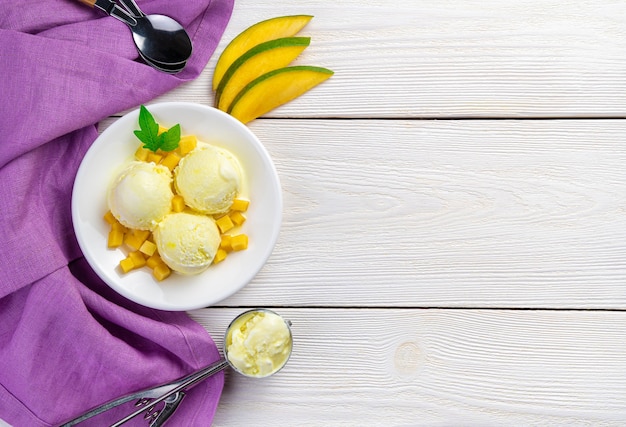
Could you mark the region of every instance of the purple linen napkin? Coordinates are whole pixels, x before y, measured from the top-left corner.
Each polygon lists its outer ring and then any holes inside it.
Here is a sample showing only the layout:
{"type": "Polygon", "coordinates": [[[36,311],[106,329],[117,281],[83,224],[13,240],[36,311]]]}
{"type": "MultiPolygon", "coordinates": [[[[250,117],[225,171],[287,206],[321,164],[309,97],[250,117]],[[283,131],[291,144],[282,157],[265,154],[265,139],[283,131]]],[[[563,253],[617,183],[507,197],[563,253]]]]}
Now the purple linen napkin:
{"type": "MultiPolygon", "coordinates": [[[[136,305],[110,290],[93,272],[82,257],[73,232],[70,210],[73,181],[81,159],[97,135],[95,123],[110,115],[142,104],[200,74],[214,51],[230,17],[234,0],[167,0],[137,1],[145,13],[160,13],[174,17],[189,31],[195,49],[183,72],[169,76],[140,62],[127,25],[73,0],[48,0],[32,2],[0,0],[0,163],[0,383],[0,417],[15,427],[55,425],[119,395],[180,377],[219,358],[219,352],[207,332],[184,313],[164,312],[136,305]]],[[[223,386],[223,374],[217,374],[191,390],[170,422],[182,426],[210,426],[223,386]]],[[[86,425],[107,425],[125,415],[118,412],[101,416],[86,425]]],[[[127,425],[148,425],[140,416],[127,425]]]]}

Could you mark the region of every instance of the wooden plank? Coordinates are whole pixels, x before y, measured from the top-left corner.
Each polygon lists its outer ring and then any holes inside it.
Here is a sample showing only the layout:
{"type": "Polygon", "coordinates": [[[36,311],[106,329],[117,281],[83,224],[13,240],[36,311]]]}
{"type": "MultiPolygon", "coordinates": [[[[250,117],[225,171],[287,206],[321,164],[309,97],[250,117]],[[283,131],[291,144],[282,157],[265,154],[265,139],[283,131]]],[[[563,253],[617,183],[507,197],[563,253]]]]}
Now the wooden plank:
{"type": "Polygon", "coordinates": [[[606,308],[626,308],[626,170],[626,120],[483,120],[455,121],[335,120],[260,120],[250,126],[267,147],[278,169],[284,196],[283,224],[276,248],[267,265],[248,286],[222,304],[238,306],[252,302],[269,305],[346,306],[606,308]]]}
{"type": "MultiPolygon", "coordinates": [[[[429,425],[506,425],[619,426],[626,417],[626,377],[622,374],[626,360],[626,329],[622,326],[626,319],[625,312],[608,312],[447,310],[356,309],[276,309],[293,322],[294,352],[286,367],[275,376],[261,380],[246,379],[228,370],[225,387],[215,420],[215,426],[246,425],[267,426],[279,424],[294,425],[372,426],[429,425]]],[[[230,320],[243,309],[212,309],[196,310],[190,314],[211,333],[219,347],[223,347],[222,335],[230,320]]]]}
{"type": "Polygon", "coordinates": [[[210,86],[216,59],[229,41],[253,23],[271,17],[292,14],[313,14],[314,18],[301,34],[312,37],[312,43],[295,63],[328,67],[337,73],[331,79],[302,97],[268,115],[273,117],[625,117],[626,111],[626,58],[623,54],[626,49],[626,3],[618,0],[595,2],[560,0],[526,0],[513,3],[494,0],[475,1],[455,0],[440,2],[412,0],[399,0],[392,2],[365,2],[361,0],[344,0],[338,8],[336,0],[314,0],[303,3],[284,0],[238,0],[224,36],[204,73],[196,80],[163,96],[158,100],[184,100],[209,104],[213,102],[210,86]]]}

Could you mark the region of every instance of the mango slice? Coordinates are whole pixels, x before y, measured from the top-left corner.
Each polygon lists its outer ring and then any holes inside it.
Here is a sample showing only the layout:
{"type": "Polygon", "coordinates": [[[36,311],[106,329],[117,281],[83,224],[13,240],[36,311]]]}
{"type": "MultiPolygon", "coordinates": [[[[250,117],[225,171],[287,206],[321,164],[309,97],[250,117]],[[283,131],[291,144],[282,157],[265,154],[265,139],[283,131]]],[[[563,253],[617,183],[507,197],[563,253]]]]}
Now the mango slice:
{"type": "Polygon", "coordinates": [[[270,111],[275,108],[292,100],[331,77],[334,73],[326,68],[309,66],[293,66],[276,69],[267,73],[250,82],[234,99],[227,112],[238,119],[244,124],[270,111]]]}
{"type": "Polygon", "coordinates": [[[262,43],[252,48],[234,61],[223,76],[216,90],[215,107],[225,112],[235,97],[248,83],[267,72],[288,66],[310,43],[310,37],[288,37],[277,39],[262,43]]]}
{"type": "Polygon", "coordinates": [[[216,90],[222,78],[232,63],[239,57],[253,47],[261,43],[271,40],[284,37],[291,37],[300,31],[314,17],[309,15],[289,15],[268,19],[255,24],[245,30],[232,40],[223,51],[219,58],[214,71],[212,89],[216,90]]]}

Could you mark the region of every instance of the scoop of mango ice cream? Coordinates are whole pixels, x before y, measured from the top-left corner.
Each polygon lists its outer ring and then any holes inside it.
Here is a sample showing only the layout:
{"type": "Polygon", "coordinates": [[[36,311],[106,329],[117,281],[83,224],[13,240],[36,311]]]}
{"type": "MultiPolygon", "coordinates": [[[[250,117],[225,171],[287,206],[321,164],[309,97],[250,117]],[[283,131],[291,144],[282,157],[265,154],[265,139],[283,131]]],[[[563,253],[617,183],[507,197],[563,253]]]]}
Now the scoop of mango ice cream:
{"type": "Polygon", "coordinates": [[[226,349],[228,361],[238,370],[245,375],[256,377],[264,377],[275,373],[285,365],[291,353],[292,347],[291,332],[284,319],[277,314],[269,311],[261,310],[247,313],[236,319],[228,330],[226,338],[226,349]]]}
{"type": "Polygon", "coordinates": [[[217,214],[227,212],[240,190],[241,182],[241,169],[235,157],[227,151],[210,145],[204,145],[195,149],[181,160],[174,172],[174,181],[177,192],[182,196],[188,206],[202,213],[209,214],[217,214]]]}
{"type": "Polygon", "coordinates": [[[171,186],[172,176],[168,168],[164,166],[138,161],[132,161],[124,168],[112,182],[108,190],[107,199],[109,208],[116,219],[126,227],[143,230],[152,230],[161,219],[170,212],[172,200],[174,196],[171,186]]]}
{"type": "Polygon", "coordinates": [[[198,274],[206,270],[211,264],[220,244],[220,234],[215,222],[211,217],[191,213],[181,212],[168,214],[154,229],[153,234],[159,255],[166,264],[173,270],[186,275],[198,274]]]}

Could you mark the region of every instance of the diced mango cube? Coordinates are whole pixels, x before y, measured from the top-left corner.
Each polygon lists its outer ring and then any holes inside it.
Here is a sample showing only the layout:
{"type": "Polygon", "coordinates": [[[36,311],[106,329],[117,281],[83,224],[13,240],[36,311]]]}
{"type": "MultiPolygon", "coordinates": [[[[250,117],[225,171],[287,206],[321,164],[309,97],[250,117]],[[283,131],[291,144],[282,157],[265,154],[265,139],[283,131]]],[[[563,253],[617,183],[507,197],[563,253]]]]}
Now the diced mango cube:
{"type": "Polygon", "coordinates": [[[155,253],[156,249],[156,244],[147,240],[142,243],[142,244],[139,249],[140,252],[148,256],[149,257],[151,256],[155,253]]]}
{"type": "Polygon", "coordinates": [[[128,255],[127,257],[120,261],[119,265],[121,269],[124,273],[127,273],[135,268],[133,260],[128,255]]]}
{"type": "Polygon", "coordinates": [[[141,246],[147,239],[150,233],[148,230],[137,230],[133,229],[126,233],[124,239],[124,243],[130,247],[135,250],[139,250],[141,246]]]}
{"type": "Polygon", "coordinates": [[[231,210],[234,211],[244,212],[247,211],[250,202],[247,200],[235,198],[231,206],[231,210]]]}
{"type": "Polygon", "coordinates": [[[141,146],[136,150],[135,155],[135,159],[141,161],[147,161],[149,155],[151,151],[147,149],[142,146],[141,146]]]}
{"type": "Polygon", "coordinates": [[[130,258],[132,261],[135,268],[139,268],[145,266],[146,264],[146,260],[142,253],[138,251],[134,251],[129,253],[128,258],[130,258]]]}
{"type": "Polygon", "coordinates": [[[239,226],[240,226],[245,222],[246,218],[241,212],[237,211],[233,211],[231,212],[230,212],[229,216],[234,224],[234,225],[239,226]]]}
{"type": "Polygon", "coordinates": [[[240,235],[232,236],[231,240],[231,244],[233,251],[238,251],[247,249],[248,245],[248,236],[245,234],[238,234],[240,235]]]}
{"type": "Polygon", "coordinates": [[[173,171],[175,167],[176,167],[180,160],[180,156],[174,152],[170,152],[165,155],[165,157],[161,160],[161,164],[167,167],[172,171],[173,171]]]}
{"type": "Polygon", "coordinates": [[[159,281],[161,281],[170,276],[171,272],[170,268],[165,264],[166,263],[160,262],[153,270],[153,276],[159,281]]]}
{"type": "Polygon", "coordinates": [[[146,260],[146,264],[149,268],[153,269],[157,267],[160,264],[164,263],[161,258],[159,254],[156,252],[146,260]]]}
{"type": "Polygon", "coordinates": [[[143,241],[147,240],[151,233],[149,230],[145,230],[133,229],[133,234],[143,241]]]}
{"type": "Polygon", "coordinates": [[[155,164],[159,164],[163,158],[163,155],[158,153],[153,152],[149,152],[146,161],[149,162],[154,162],[155,164]]]}
{"type": "Polygon", "coordinates": [[[124,240],[124,233],[123,231],[112,228],[108,235],[108,240],[107,244],[109,248],[114,248],[118,247],[122,245],[124,240]]]}
{"type": "Polygon", "coordinates": [[[158,130],[158,134],[160,134],[168,131],[168,128],[163,126],[159,124],[158,130]]]}
{"type": "Polygon", "coordinates": [[[108,211],[107,211],[103,218],[108,224],[112,225],[118,222],[110,210],[108,211]]]}
{"type": "Polygon", "coordinates": [[[213,260],[213,264],[216,264],[222,261],[227,257],[227,253],[226,251],[222,249],[218,249],[215,256],[213,260]]]}
{"type": "Polygon", "coordinates": [[[219,218],[216,220],[216,224],[222,233],[224,233],[228,231],[234,227],[233,221],[231,219],[228,215],[226,215],[219,218]]]}
{"type": "Polygon", "coordinates": [[[116,221],[115,223],[111,224],[111,229],[114,230],[118,231],[122,233],[126,233],[128,232],[128,228],[116,221]]]}
{"type": "Polygon", "coordinates": [[[197,144],[197,137],[194,135],[185,135],[180,138],[179,143],[179,151],[182,156],[184,156],[196,148],[197,144]]]}
{"type": "Polygon", "coordinates": [[[173,197],[172,202],[172,211],[175,212],[181,212],[184,210],[185,206],[184,198],[181,195],[177,194],[173,197]]]}
{"type": "Polygon", "coordinates": [[[231,242],[232,238],[232,236],[231,235],[223,234],[222,236],[221,234],[221,239],[220,243],[219,248],[227,252],[233,251],[232,250],[231,242]]]}

